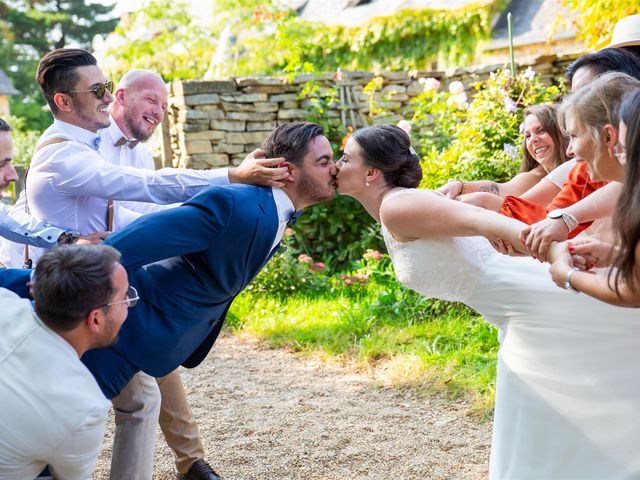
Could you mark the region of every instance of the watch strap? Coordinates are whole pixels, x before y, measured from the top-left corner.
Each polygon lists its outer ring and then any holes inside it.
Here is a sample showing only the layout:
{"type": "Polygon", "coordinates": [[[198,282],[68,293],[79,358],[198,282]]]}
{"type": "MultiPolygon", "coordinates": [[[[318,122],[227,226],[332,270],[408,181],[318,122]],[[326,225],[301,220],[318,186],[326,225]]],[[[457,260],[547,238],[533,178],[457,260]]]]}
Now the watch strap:
{"type": "Polygon", "coordinates": [[[571,283],[571,278],[573,274],[577,271],[579,271],[579,269],[575,267],[572,267],[571,269],[567,271],[565,282],[565,289],[571,291],[575,293],[580,293],[580,291],[574,287],[571,283]]]}

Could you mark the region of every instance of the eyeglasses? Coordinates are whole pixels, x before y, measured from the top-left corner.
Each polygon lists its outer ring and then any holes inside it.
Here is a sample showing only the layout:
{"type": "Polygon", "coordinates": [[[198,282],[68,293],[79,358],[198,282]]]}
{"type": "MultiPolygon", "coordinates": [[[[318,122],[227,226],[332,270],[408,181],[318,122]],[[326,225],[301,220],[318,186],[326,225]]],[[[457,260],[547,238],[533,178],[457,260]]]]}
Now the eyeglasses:
{"type": "Polygon", "coordinates": [[[125,303],[128,308],[134,307],[139,299],[140,298],[137,291],[133,286],[129,286],[126,296],[124,300],[107,303],[95,308],[100,308],[122,303],[125,303]]]}
{"type": "Polygon", "coordinates": [[[96,84],[93,88],[86,90],[72,90],[61,93],[93,93],[98,99],[102,99],[106,93],[106,90],[113,94],[114,85],[112,81],[108,81],[96,84]]]}
{"type": "Polygon", "coordinates": [[[618,162],[622,165],[626,164],[626,147],[619,143],[617,143],[614,147],[613,151],[614,151],[613,155],[617,158],[618,162]]]}

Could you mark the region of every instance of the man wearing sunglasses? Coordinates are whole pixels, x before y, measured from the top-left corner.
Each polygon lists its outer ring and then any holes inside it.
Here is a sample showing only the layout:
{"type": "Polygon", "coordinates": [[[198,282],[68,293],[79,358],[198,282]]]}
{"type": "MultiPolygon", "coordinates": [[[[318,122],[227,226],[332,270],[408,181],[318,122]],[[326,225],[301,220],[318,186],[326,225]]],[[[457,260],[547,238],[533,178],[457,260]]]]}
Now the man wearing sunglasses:
{"type": "Polygon", "coordinates": [[[120,254],[110,246],[82,246],[54,248],[42,256],[36,270],[32,288],[35,303],[20,298],[8,290],[0,289],[0,324],[3,334],[0,346],[0,396],[2,403],[0,414],[0,478],[35,478],[47,464],[54,479],[83,480],[90,478],[98,455],[110,403],[106,399],[93,376],[79,359],[88,349],[113,345],[129,311],[137,299],[137,293],[128,283],[127,273],[120,263],[120,254]]]}

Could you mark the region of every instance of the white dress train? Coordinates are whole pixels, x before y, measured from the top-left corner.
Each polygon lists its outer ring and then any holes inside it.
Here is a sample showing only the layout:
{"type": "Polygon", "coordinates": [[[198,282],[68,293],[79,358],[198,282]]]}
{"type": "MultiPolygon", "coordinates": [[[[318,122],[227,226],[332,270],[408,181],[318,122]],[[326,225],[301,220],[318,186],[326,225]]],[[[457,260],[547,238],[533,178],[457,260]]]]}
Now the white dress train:
{"type": "MultiPolygon", "coordinates": [[[[586,480],[640,479],[640,314],[637,310],[611,306],[584,295],[560,289],[551,281],[547,266],[530,258],[515,258],[498,254],[483,237],[446,237],[405,242],[397,242],[382,224],[382,232],[399,281],[409,288],[429,297],[462,302],[476,310],[499,329],[500,347],[498,355],[494,425],[490,462],[490,479],[586,480]]],[[[427,197],[436,193],[429,191],[404,190],[391,193],[385,199],[410,192],[427,197]]]]}

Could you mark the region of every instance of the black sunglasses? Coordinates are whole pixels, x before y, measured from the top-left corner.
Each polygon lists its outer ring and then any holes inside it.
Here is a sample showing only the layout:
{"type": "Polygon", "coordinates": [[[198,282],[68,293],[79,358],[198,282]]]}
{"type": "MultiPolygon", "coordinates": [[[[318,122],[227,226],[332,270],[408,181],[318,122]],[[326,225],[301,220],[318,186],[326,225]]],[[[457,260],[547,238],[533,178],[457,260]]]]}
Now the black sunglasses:
{"type": "Polygon", "coordinates": [[[90,89],[86,90],[72,90],[61,93],[93,93],[98,99],[102,99],[107,91],[113,94],[114,84],[112,81],[105,81],[107,82],[97,84],[90,89]]]}

